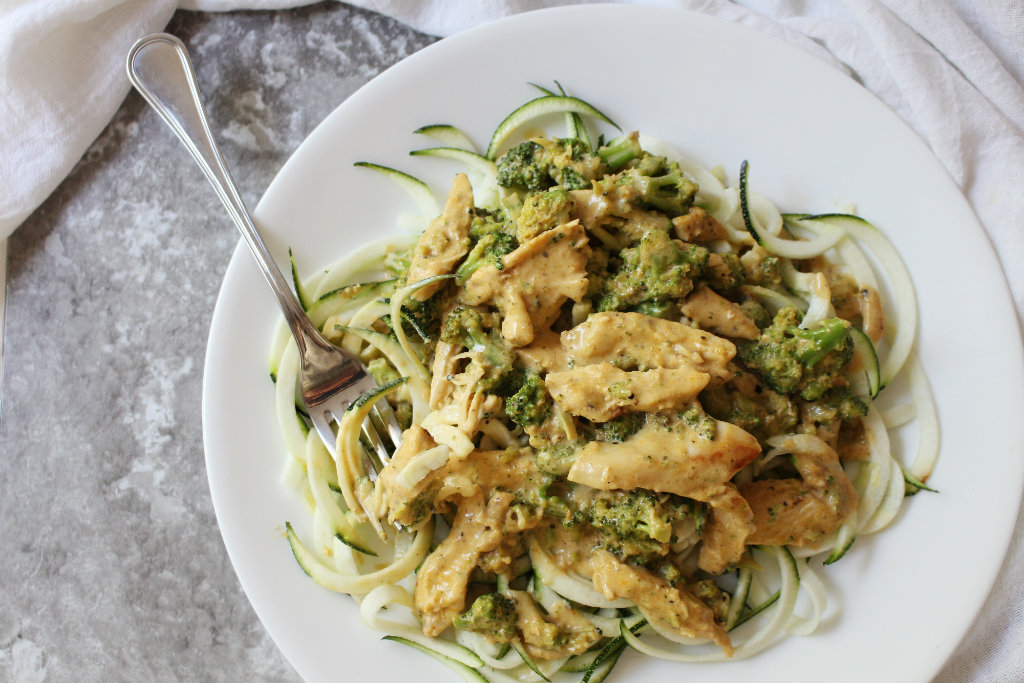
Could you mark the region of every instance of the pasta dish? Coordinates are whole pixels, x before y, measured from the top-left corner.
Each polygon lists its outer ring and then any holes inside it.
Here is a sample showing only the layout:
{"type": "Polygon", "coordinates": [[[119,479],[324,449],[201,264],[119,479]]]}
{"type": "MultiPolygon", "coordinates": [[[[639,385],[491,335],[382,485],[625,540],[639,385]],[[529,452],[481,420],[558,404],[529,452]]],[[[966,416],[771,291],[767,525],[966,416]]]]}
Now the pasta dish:
{"type": "Polygon", "coordinates": [[[406,189],[420,210],[409,237],[392,238],[303,281],[292,264],[300,300],[325,337],[362,357],[379,386],[354,403],[339,424],[336,461],[309,425],[295,391],[297,352],[284,331],[275,339],[271,365],[291,484],[309,504],[310,519],[286,524],[286,535],[301,568],[327,589],[353,595],[367,625],[442,661],[468,681],[603,680],[626,649],[679,662],[715,662],[752,656],[785,635],[813,633],[827,608],[822,572],[848,552],[858,537],[880,531],[893,521],[907,496],[925,490],[939,447],[927,380],[913,353],[917,307],[909,273],[881,231],[849,210],[822,214],[785,213],[751,188],[751,168],[743,161],[734,185],[722,169],[701,167],[657,139],[630,132],[592,138],[591,126],[618,127],[585,101],[541,88],[542,93],[503,120],[483,153],[459,129],[442,124],[417,131],[442,143],[413,154],[462,162],[441,205],[422,181],[395,169],[363,163],[406,189]],[[405,430],[382,459],[360,428],[384,399],[405,430]],[[916,419],[921,436],[915,453],[904,459],[888,432],[916,419]]]}

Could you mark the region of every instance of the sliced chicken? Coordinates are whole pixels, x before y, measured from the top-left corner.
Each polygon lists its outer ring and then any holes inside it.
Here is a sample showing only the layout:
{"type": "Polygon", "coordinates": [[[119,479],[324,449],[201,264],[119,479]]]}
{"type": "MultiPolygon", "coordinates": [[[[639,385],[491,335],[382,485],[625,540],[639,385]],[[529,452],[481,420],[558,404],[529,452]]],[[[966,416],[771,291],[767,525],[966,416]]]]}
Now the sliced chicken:
{"type": "Polygon", "coordinates": [[[686,242],[707,242],[728,239],[729,235],[728,230],[716,219],[701,208],[693,206],[688,213],[672,219],[673,227],[677,237],[686,242]]]}
{"type": "Polygon", "coordinates": [[[604,490],[641,488],[659,492],[666,492],[708,503],[711,507],[711,517],[700,554],[700,567],[711,573],[719,573],[742,556],[746,539],[753,529],[751,511],[729,480],[760,453],[761,448],[756,438],[735,425],[715,420],[713,439],[682,420],[667,426],[651,420],[634,435],[622,442],[590,442],[581,450],[567,477],[571,481],[604,490]]]}
{"type": "MultiPolygon", "coordinates": [[[[442,213],[430,223],[417,243],[406,279],[409,284],[434,276],[449,274],[468,252],[470,244],[469,231],[472,222],[474,203],[472,188],[466,174],[458,174],[455,178],[442,213]]],[[[438,291],[443,285],[441,281],[423,287],[412,294],[413,299],[424,301],[438,291]]]]}
{"type": "Polygon", "coordinates": [[[528,345],[516,349],[519,362],[527,369],[538,374],[562,371],[569,369],[567,354],[562,346],[559,334],[549,329],[536,333],[534,340],[528,345]]]}
{"type": "Polygon", "coordinates": [[[818,437],[800,434],[771,440],[774,445],[787,449],[792,456],[800,478],[758,480],[742,485],[740,491],[753,511],[755,530],[746,540],[751,544],[813,546],[841,525],[858,504],[857,492],[841,465],[837,453],[818,437]]]}
{"type": "Polygon", "coordinates": [[[601,312],[592,315],[589,319],[562,334],[562,345],[566,349],[570,363],[576,367],[605,362],[627,369],[681,368],[688,367],[710,375],[713,380],[726,380],[734,374],[728,367],[736,352],[734,343],[708,332],[681,323],[630,312],[601,312]]]}
{"type": "Polygon", "coordinates": [[[498,492],[487,501],[482,494],[463,500],[458,507],[453,525],[448,535],[424,561],[417,574],[414,602],[421,619],[423,633],[429,636],[437,636],[452,624],[453,619],[466,609],[466,596],[469,580],[481,554],[489,551],[496,547],[502,539],[505,515],[514,499],[513,493],[498,492]]]}
{"type": "Polygon", "coordinates": [[[439,340],[436,344],[434,357],[431,368],[431,379],[429,403],[431,409],[436,410],[448,400],[454,392],[456,387],[452,382],[452,378],[458,371],[460,356],[462,350],[461,346],[439,340]]]}
{"type": "Polygon", "coordinates": [[[606,549],[596,549],[593,554],[592,562],[594,586],[608,599],[624,598],[634,602],[646,611],[650,618],[657,619],[662,626],[685,637],[711,639],[730,657],[734,651],[728,635],[715,619],[714,611],[683,588],[673,586],[663,579],[647,571],[622,562],[606,549]]]}
{"type": "Polygon", "coordinates": [[[725,337],[757,340],[761,333],[754,321],[743,311],[739,305],[723,297],[705,285],[701,286],[689,296],[681,308],[683,314],[695,322],[697,326],[725,337]]]}
{"type": "Polygon", "coordinates": [[[642,371],[624,371],[606,362],[548,374],[545,383],[555,402],[564,410],[572,415],[581,416],[595,422],[604,422],[612,419],[625,410],[652,412],[681,408],[691,401],[707,386],[710,375],[688,367],[667,369],[659,368],[642,371]]]}
{"type": "Polygon", "coordinates": [[[588,284],[586,267],[590,252],[585,231],[577,220],[542,233],[524,243],[517,249],[503,257],[501,270],[492,265],[481,266],[465,283],[464,300],[472,306],[492,301],[502,313],[502,334],[514,348],[530,345],[539,332],[550,327],[559,314],[563,303],[568,299],[579,302],[587,292],[588,284]]]}
{"type": "Polygon", "coordinates": [[[565,602],[556,603],[551,611],[544,613],[530,594],[524,591],[510,591],[510,595],[515,603],[517,615],[517,626],[527,651],[532,657],[540,659],[555,659],[568,655],[582,654],[602,638],[600,631],[589,621],[565,602]]]}

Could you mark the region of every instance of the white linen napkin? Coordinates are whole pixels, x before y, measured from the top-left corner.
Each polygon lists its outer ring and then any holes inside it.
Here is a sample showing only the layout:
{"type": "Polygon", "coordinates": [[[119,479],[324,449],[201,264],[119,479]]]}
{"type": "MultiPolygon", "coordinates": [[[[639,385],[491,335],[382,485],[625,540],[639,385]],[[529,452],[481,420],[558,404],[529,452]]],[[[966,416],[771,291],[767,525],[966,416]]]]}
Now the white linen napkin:
{"type": "Polygon", "coordinates": [[[59,184],[114,115],[129,89],[124,66],[128,49],[142,35],[164,27],[177,7],[175,0],[8,0],[0,6],[0,123],[0,240],[9,235],[59,184]]]}
{"type": "MultiPolygon", "coordinates": [[[[920,135],[962,189],[981,220],[1005,268],[1020,318],[1024,319],[1024,33],[1024,4],[1017,2],[978,2],[963,0],[629,0],[713,14],[781,37],[856,79],[886,103],[920,135]]],[[[0,231],[1,243],[57,186],[107,124],[129,90],[123,63],[129,48],[138,37],[163,28],[177,8],[205,11],[284,8],[306,4],[303,0],[87,0],[7,0],[0,5],[0,231]]],[[[969,635],[940,676],[940,680],[1018,681],[1024,673],[1024,602],[1024,524],[1019,522],[1006,564],[991,599],[969,635]]],[[[548,0],[350,0],[352,4],[389,15],[427,33],[444,36],[517,12],[565,3],[548,0]]]]}

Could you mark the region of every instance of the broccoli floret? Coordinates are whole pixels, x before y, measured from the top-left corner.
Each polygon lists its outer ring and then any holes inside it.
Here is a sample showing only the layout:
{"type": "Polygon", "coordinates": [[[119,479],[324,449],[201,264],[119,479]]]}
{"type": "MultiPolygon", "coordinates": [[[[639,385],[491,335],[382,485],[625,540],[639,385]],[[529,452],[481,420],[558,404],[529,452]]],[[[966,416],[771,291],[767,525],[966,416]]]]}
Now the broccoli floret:
{"type": "Polygon", "coordinates": [[[729,611],[730,595],[720,588],[713,579],[700,579],[702,580],[688,582],[685,586],[687,591],[710,608],[714,614],[716,620],[720,623],[725,623],[729,611]]]}
{"type": "Polygon", "coordinates": [[[492,211],[475,207],[469,235],[474,245],[456,272],[457,280],[460,285],[482,266],[490,264],[499,269],[503,268],[502,257],[518,247],[518,243],[514,235],[515,229],[513,224],[500,209],[492,211]]]}
{"type": "Polygon", "coordinates": [[[849,420],[859,418],[867,415],[870,409],[870,404],[862,398],[855,396],[847,389],[832,389],[823,396],[823,400],[829,405],[833,407],[837,410],[838,417],[843,420],[849,420]]]}
{"type": "Polygon", "coordinates": [[[564,484],[563,480],[558,479],[550,473],[544,473],[538,476],[530,475],[527,486],[516,490],[513,504],[530,508],[544,515],[560,519],[567,519],[573,513],[567,503],[555,492],[550,489],[557,483],[564,484]]]}
{"type": "Polygon", "coordinates": [[[693,513],[692,505],[681,497],[669,494],[660,494],[644,489],[601,491],[596,493],[588,509],[584,511],[585,521],[602,533],[602,545],[620,557],[628,557],[644,565],[667,552],[666,544],[673,542],[673,525],[693,513]]]}
{"type": "Polygon", "coordinates": [[[752,397],[741,392],[734,386],[727,384],[703,391],[700,397],[701,403],[708,414],[716,418],[736,425],[763,441],[772,436],[792,432],[799,420],[798,409],[790,397],[778,393],[767,387],[757,385],[752,397]]]}
{"type": "Polygon", "coordinates": [[[849,420],[862,417],[869,412],[870,404],[862,398],[853,395],[849,388],[832,388],[824,393],[819,400],[811,402],[815,409],[810,412],[820,419],[831,416],[832,419],[849,420]]]}
{"type": "Polygon", "coordinates": [[[670,217],[682,215],[689,211],[698,188],[696,184],[684,176],[677,162],[669,161],[664,157],[645,155],[633,166],[622,172],[615,181],[620,184],[627,184],[636,189],[640,201],[665,213],[670,217]]]}
{"type": "Polygon", "coordinates": [[[559,186],[550,190],[531,194],[526,197],[517,221],[517,239],[522,242],[547,230],[569,222],[575,209],[575,205],[567,190],[559,186]]]}
{"type": "Polygon", "coordinates": [[[849,339],[849,322],[839,318],[833,318],[822,321],[815,329],[796,329],[791,332],[797,341],[796,354],[800,361],[808,368],[812,367],[820,361],[836,347],[849,339]]]}
{"type": "Polygon", "coordinates": [[[497,166],[497,179],[500,186],[534,191],[545,189],[553,184],[548,172],[544,147],[531,140],[522,143],[511,149],[498,159],[497,166]]]}
{"type": "Polygon", "coordinates": [[[504,232],[510,234],[514,234],[514,227],[502,209],[489,210],[479,207],[473,207],[473,218],[470,226],[469,237],[473,242],[477,242],[486,235],[495,232],[504,232]]]}
{"type": "Polygon", "coordinates": [[[717,426],[714,419],[705,412],[699,402],[694,401],[687,409],[681,412],[679,416],[685,424],[689,427],[702,439],[710,441],[714,439],[717,431],[717,426]]]}
{"type": "Polygon", "coordinates": [[[445,320],[441,332],[441,340],[448,343],[462,345],[472,353],[472,362],[483,366],[484,372],[478,386],[482,392],[502,395],[510,382],[514,382],[517,374],[514,364],[515,355],[504,338],[493,328],[485,329],[483,315],[476,309],[465,307],[456,307],[445,320]]]}
{"type": "Polygon", "coordinates": [[[536,426],[547,420],[551,413],[552,407],[552,400],[542,379],[536,374],[530,374],[516,393],[509,397],[505,403],[505,412],[512,421],[521,427],[536,426]]]}
{"type": "Polygon", "coordinates": [[[566,476],[574,463],[583,444],[578,441],[557,441],[535,451],[535,459],[538,469],[544,473],[562,477],[566,476]]]}
{"type": "Polygon", "coordinates": [[[778,285],[781,281],[781,262],[778,257],[770,254],[763,254],[759,251],[751,250],[740,259],[744,270],[744,279],[747,283],[757,285],[778,285]]]}
{"type": "Polygon", "coordinates": [[[645,422],[646,417],[644,413],[636,412],[629,412],[606,422],[596,425],[595,440],[601,441],[618,442],[624,441],[639,430],[645,422]]]}
{"type": "Polygon", "coordinates": [[[603,492],[595,497],[590,509],[590,524],[599,529],[611,532],[619,538],[636,540],[651,539],[664,543],[670,541],[672,524],[676,519],[659,504],[658,495],[642,488],[628,491],[616,491],[603,492]]]}
{"type": "Polygon", "coordinates": [[[639,304],[633,308],[634,312],[641,313],[652,317],[671,320],[679,319],[679,311],[677,302],[670,300],[651,300],[639,304]]]}
{"type": "Polygon", "coordinates": [[[788,307],[780,310],[758,340],[742,344],[737,351],[739,359],[772,389],[781,394],[797,394],[805,400],[812,401],[819,399],[832,388],[846,386],[842,371],[853,356],[853,343],[849,333],[849,322],[839,318],[826,319],[813,329],[802,329],[798,327],[801,315],[796,309],[788,307]]]}
{"type": "Polygon", "coordinates": [[[643,151],[638,141],[636,132],[613,139],[598,149],[597,154],[608,166],[612,172],[616,172],[628,163],[642,155],[643,151]]]}
{"type": "Polygon", "coordinates": [[[606,168],[600,157],[591,154],[584,143],[577,138],[557,139],[536,138],[522,143],[511,149],[497,160],[497,177],[499,186],[522,191],[537,191],[560,185],[568,189],[582,189],[587,187],[594,178],[599,177],[606,168]]]}
{"type": "Polygon", "coordinates": [[[605,280],[602,295],[597,304],[598,311],[627,310],[636,310],[661,317],[670,313],[670,308],[693,290],[693,279],[701,276],[706,270],[709,254],[706,248],[687,243],[680,247],[664,231],[652,230],[645,233],[638,246],[624,249],[620,252],[621,264],[614,276],[605,280]]]}
{"type": "Polygon", "coordinates": [[[499,593],[489,593],[480,596],[475,600],[469,610],[453,619],[453,624],[456,628],[480,633],[498,642],[510,642],[518,636],[517,624],[517,612],[513,600],[499,593]]]}
{"type": "Polygon", "coordinates": [[[467,255],[463,262],[456,271],[456,280],[460,285],[482,266],[493,265],[500,271],[503,267],[502,257],[511,252],[517,247],[516,239],[510,234],[500,231],[494,231],[482,236],[467,255]]]}

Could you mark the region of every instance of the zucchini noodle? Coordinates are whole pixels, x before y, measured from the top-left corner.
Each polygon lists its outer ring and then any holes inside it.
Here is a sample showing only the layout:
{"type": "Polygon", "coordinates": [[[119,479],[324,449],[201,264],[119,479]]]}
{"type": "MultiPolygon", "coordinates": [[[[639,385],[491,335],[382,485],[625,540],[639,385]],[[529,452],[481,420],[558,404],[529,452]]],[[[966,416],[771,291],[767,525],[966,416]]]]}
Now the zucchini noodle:
{"type": "Polygon", "coordinates": [[[366,626],[437,659],[466,681],[604,680],[626,649],[678,663],[720,663],[752,657],[786,637],[811,635],[830,617],[826,572],[863,538],[897,523],[907,495],[926,490],[939,453],[939,425],[926,374],[914,350],[918,312],[910,274],[881,229],[849,213],[786,213],[750,187],[757,180],[743,160],[736,185],[654,137],[623,132],[603,112],[557,85],[504,118],[481,155],[469,135],[446,123],[416,130],[445,146],[413,151],[414,163],[463,163],[445,203],[414,175],[370,162],[358,163],[402,187],[425,216],[419,234],[373,243],[303,281],[292,263],[299,298],[324,336],[366,362],[378,385],[355,401],[338,424],[336,462],[309,424],[296,390],[299,352],[282,324],[270,343],[276,410],[287,453],[284,480],[307,505],[310,519],[286,522],[286,537],[301,569],[326,589],[354,596],[366,626]],[[388,463],[374,463],[361,431],[375,404],[387,400],[405,430],[388,463]],[[566,125],[567,137],[515,137],[554,115],[566,125]],[[914,453],[903,453],[903,428],[917,433],[914,453]],[[613,130],[615,138],[593,135],[587,124],[613,130]]]}

